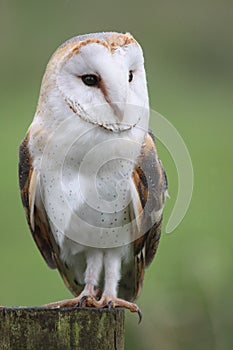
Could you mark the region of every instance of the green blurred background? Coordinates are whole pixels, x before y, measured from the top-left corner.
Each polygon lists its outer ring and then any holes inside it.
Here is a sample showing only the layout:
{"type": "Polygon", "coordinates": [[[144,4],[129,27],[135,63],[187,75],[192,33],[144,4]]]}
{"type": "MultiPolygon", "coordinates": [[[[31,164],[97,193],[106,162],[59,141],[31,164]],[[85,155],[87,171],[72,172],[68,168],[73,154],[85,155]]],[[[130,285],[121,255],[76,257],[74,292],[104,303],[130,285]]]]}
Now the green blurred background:
{"type": "MultiPolygon", "coordinates": [[[[113,30],[132,33],[141,44],[144,50],[151,106],[167,118],[180,132],[190,152],[195,174],[195,183],[193,197],[188,213],[177,229],[171,234],[163,234],[158,254],[146,274],[144,288],[138,302],[143,312],[143,323],[138,327],[136,315],[126,314],[126,349],[164,350],[197,349],[232,349],[233,279],[232,255],[233,243],[232,183],[233,91],[233,4],[231,0],[179,1],[166,0],[124,1],[120,0],[114,3],[107,1],[73,0],[28,1],[0,0],[0,50],[1,126],[0,130],[1,174],[0,192],[1,196],[0,277],[0,305],[36,305],[70,296],[57,272],[49,269],[44,262],[29,233],[19,196],[17,175],[18,147],[32,119],[36,106],[41,80],[47,61],[57,46],[70,37],[83,33],[113,30]]],[[[159,152],[168,174],[171,198],[167,203],[165,217],[166,223],[173,207],[177,190],[177,174],[172,160],[163,145],[159,144],[159,152]]],[[[152,120],[151,125],[156,133],[156,127],[152,120]]]]}

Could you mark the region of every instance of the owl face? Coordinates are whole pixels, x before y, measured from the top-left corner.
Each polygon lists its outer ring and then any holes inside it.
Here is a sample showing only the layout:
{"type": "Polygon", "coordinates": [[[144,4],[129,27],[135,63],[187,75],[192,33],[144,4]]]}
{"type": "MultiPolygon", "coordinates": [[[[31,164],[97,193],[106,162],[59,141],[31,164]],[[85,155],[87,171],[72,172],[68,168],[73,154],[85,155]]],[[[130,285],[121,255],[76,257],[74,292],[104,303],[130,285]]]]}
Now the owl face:
{"type": "Polygon", "coordinates": [[[90,36],[82,36],[72,39],[63,45],[56,51],[49,64],[46,73],[45,85],[46,92],[41,95],[51,96],[46,101],[55,106],[56,111],[63,111],[68,109],[78,117],[91,123],[106,127],[114,131],[133,127],[137,124],[143,113],[135,112],[135,107],[139,107],[148,110],[148,97],[142,49],[132,36],[128,34],[108,33],[94,34],[90,36]]]}

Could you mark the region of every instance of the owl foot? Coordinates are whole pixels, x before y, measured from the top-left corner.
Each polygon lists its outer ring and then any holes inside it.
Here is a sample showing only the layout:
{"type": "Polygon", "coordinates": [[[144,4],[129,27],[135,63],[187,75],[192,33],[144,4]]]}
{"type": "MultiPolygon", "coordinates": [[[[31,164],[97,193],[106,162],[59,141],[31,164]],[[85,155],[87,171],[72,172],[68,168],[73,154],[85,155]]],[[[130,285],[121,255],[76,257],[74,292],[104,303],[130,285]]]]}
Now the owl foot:
{"type": "Polygon", "coordinates": [[[126,301],[126,300],[114,297],[102,296],[100,300],[96,300],[95,298],[85,298],[85,306],[89,307],[102,308],[109,308],[109,309],[117,307],[121,307],[127,309],[128,309],[132,312],[137,312],[139,317],[139,323],[141,322],[142,318],[142,313],[138,306],[136,304],[126,301]]]}
{"type": "Polygon", "coordinates": [[[95,298],[100,294],[100,290],[97,288],[96,290],[95,287],[92,285],[86,285],[83,291],[77,297],[60,301],[50,303],[43,305],[43,307],[50,308],[72,307],[81,307],[85,305],[87,300],[96,300],[95,298]]]}

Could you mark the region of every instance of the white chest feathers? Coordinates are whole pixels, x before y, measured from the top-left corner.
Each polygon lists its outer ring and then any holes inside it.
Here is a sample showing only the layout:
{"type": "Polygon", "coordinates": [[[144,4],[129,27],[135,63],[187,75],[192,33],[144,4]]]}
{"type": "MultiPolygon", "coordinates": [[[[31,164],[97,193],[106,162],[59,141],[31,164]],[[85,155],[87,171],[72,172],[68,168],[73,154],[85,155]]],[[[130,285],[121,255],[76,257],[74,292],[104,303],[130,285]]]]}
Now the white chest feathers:
{"type": "MultiPolygon", "coordinates": [[[[132,213],[132,201],[135,189],[131,180],[132,173],[145,133],[143,129],[135,128],[121,134],[111,133],[96,126],[82,128],[78,125],[70,121],[60,126],[48,141],[36,165],[39,169],[40,179],[40,190],[45,208],[56,240],[62,247],[66,237],[82,246],[105,248],[124,246],[133,240],[132,213]],[[69,137],[63,137],[69,133],[69,137]]],[[[34,143],[34,154],[39,152],[34,143]]],[[[76,251],[81,248],[76,245],[76,251]]]]}

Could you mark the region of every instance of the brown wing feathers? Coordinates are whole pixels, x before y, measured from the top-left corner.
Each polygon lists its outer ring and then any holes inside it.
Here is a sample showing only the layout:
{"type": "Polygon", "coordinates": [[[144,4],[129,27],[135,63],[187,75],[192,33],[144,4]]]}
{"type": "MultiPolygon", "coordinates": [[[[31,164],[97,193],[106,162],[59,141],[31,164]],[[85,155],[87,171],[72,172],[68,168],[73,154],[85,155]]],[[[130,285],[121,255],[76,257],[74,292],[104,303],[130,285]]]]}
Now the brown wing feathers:
{"type": "Polygon", "coordinates": [[[143,210],[141,229],[146,233],[134,242],[135,251],[135,255],[139,254],[143,249],[144,251],[145,267],[147,267],[151,262],[156,252],[161,234],[162,214],[159,216],[159,211],[163,208],[166,190],[167,190],[167,179],[161,163],[158,157],[155,145],[154,136],[152,132],[149,132],[146,137],[136,166],[134,170],[133,179],[138,192],[141,204],[141,210],[143,210]],[[157,217],[155,216],[157,211],[157,217]]]}
{"type": "Polygon", "coordinates": [[[47,263],[51,268],[57,268],[54,258],[52,246],[49,235],[49,226],[47,221],[45,221],[45,217],[38,207],[36,207],[34,201],[36,188],[35,179],[36,174],[34,168],[33,170],[32,161],[28,147],[29,134],[27,134],[20,147],[19,154],[19,181],[21,197],[23,205],[25,210],[28,223],[32,233],[34,239],[42,255],[47,263]]]}

